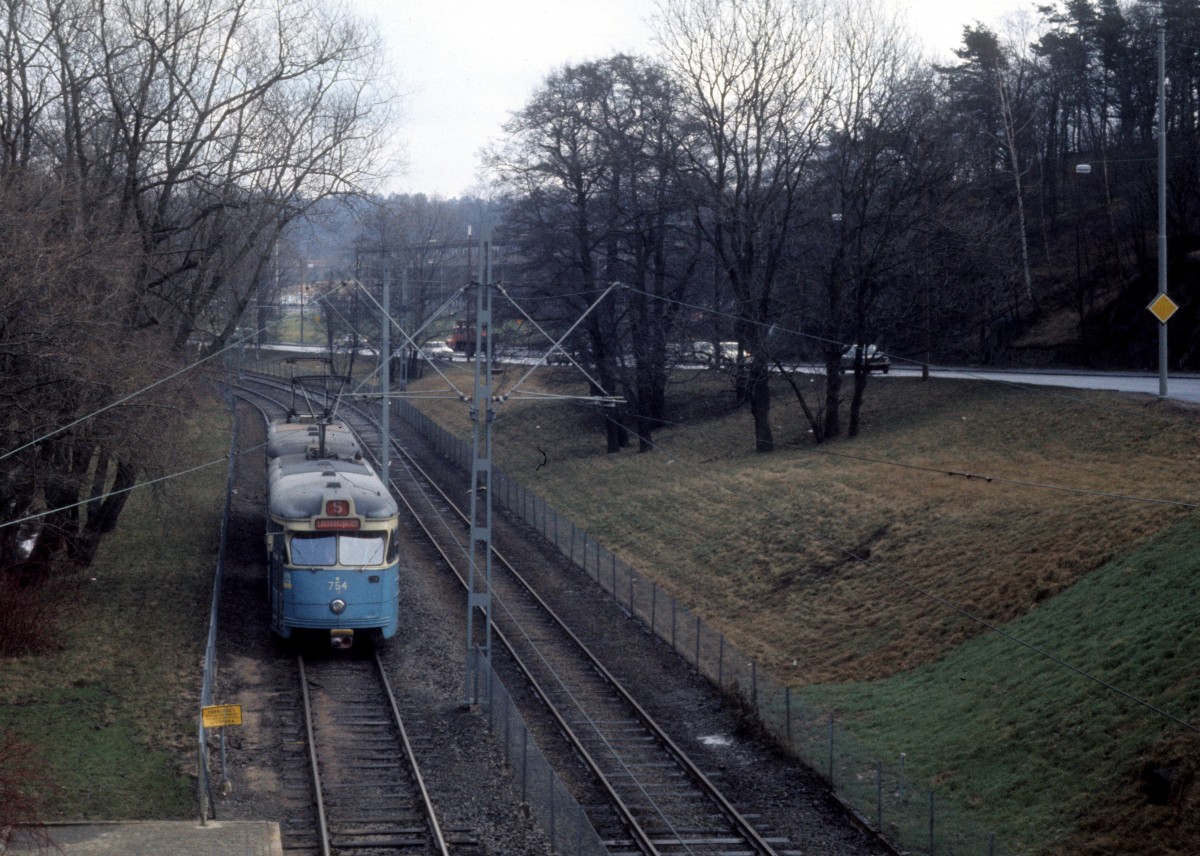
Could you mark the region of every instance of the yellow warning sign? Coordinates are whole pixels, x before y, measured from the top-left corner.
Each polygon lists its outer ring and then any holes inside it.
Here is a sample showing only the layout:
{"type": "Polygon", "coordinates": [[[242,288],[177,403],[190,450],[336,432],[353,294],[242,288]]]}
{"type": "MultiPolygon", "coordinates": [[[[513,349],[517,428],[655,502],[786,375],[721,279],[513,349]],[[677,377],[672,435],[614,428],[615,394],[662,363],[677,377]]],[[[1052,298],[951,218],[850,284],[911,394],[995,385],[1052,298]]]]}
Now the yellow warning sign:
{"type": "Polygon", "coordinates": [[[1169,297],[1165,293],[1161,293],[1156,299],[1149,304],[1148,309],[1161,323],[1165,324],[1169,319],[1179,308],[1177,304],[1169,297]]]}
{"type": "Polygon", "coordinates": [[[204,728],[213,728],[229,726],[242,726],[242,705],[235,705],[202,706],[202,723],[204,728]]]}

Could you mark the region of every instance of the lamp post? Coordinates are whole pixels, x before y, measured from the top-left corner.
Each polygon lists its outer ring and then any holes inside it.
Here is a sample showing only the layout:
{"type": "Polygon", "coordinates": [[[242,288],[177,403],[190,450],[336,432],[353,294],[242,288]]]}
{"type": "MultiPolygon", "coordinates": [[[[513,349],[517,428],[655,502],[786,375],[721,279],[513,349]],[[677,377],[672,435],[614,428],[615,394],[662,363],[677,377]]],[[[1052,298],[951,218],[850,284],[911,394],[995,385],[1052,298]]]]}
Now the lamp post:
{"type": "Polygon", "coordinates": [[[313,274],[314,263],[309,262],[306,267],[306,275],[302,278],[301,287],[300,335],[300,344],[305,345],[305,311],[307,299],[307,294],[313,274]]]}
{"type": "MultiPolygon", "coordinates": [[[[1161,303],[1166,298],[1167,284],[1166,187],[1166,130],[1165,115],[1166,109],[1165,86],[1165,27],[1161,22],[1158,29],[1158,204],[1159,212],[1158,263],[1158,296],[1156,300],[1161,303]]],[[[1162,320],[1159,326],[1158,356],[1159,362],[1159,398],[1166,398],[1168,393],[1168,337],[1166,321],[1162,320]]]]}
{"type": "MultiPolygon", "coordinates": [[[[1079,182],[1073,182],[1074,212],[1075,274],[1075,296],[1080,328],[1079,332],[1081,352],[1085,360],[1090,363],[1091,359],[1090,346],[1087,335],[1086,313],[1088,308],[1086,297],[1082,284],[1081,224],[1082,214],[1080,199],[1079,182]]],[[[1080,163],[1075,165],[1075,173],[1079,176],[1085,176],[1091,173],[1091,163],[1080,163]]]]}

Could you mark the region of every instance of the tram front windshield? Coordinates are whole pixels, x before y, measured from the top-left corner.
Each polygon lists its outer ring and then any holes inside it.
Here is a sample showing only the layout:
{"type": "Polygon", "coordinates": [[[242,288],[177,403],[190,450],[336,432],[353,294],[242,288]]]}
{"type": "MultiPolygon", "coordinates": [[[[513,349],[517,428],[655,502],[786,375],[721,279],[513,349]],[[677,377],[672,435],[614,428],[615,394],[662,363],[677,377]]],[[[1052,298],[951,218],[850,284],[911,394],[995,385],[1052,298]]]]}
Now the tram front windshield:
{"type": "Polygon", "coordinates": [[[335,534],[321,533],[296,533],[290,538],[291,564],[295,566],[372,566],[381,564],[385,561],[386,531],[335,534]]]}

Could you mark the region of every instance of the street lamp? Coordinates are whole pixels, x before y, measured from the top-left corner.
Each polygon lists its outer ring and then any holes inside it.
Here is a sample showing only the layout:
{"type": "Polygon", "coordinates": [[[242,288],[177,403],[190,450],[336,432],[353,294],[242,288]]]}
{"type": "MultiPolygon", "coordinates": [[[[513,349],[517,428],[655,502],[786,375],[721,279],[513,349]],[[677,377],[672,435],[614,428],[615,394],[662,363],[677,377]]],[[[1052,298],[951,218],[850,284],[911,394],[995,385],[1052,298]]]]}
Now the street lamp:
{"type": "MultiPolygon", "coordinates": [[[[1165,112],[1166,108],[1165,87],[1165,27],[1160,23],[1158,31],[1158,183],[1159,221],[1158,258],[1158,295],[1155,301],[1161,306],[1166,299],[1167,271],[1166,202],[1166,133],[1165,112]]],[[[1168,344],[1166,320],[1161,320],[1159,328],[1159,398],[1167,398],[1168,344]]]]}
{"type": "MultiPolygon", "coordinates": [[[[1081,349],[1085,360],[1091,362],[1091,348],[1087,333],[1086,312],[1088,304],[1082,282],[1081,229],[1081,223],[1083,214],[1080,199],[1079,182],[1074,182],[1073,187],[1074,212],[1075,274],[1075,297],[1077,302],[1079,318],[1079,336],[1081,349]]],[[[1090,163],[1080,163],[1075,166],[1075,173],[1079,176],[1090,175],[1092,168],[1090,163]]]]}

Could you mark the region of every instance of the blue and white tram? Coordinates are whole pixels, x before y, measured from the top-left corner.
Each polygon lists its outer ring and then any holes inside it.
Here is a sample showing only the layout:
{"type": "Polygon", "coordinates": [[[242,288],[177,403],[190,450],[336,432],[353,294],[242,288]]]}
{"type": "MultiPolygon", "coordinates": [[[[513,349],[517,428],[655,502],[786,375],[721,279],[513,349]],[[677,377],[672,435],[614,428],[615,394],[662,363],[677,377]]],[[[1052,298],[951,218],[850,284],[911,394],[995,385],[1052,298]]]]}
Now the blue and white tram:
{"type": "Polygon", "coordinates": [[[363,459],[348,427],[338,423],[324,425],[277,422],[268,431],[268,505],[266,534],[272,631],[287,639],[298,629],[327,632],[334,648],[350,648],[356,632],[369,632],[389,639],[397,632],[399,585],[397,526],[398,505],[370,465],[363,459]]]}

